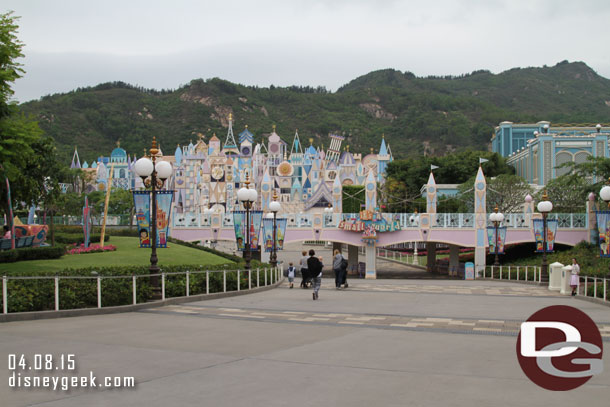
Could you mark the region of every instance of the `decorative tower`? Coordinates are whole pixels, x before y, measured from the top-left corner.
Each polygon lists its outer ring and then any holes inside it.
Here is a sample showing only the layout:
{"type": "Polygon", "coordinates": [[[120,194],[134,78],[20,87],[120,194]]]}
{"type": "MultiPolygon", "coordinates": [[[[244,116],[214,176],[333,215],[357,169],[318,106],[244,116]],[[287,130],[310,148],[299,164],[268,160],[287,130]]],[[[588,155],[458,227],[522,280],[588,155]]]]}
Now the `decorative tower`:
{"type": "Polygon", "coordinates": [[[229,115],[228,130],[226,139],[224,145],[222,152],[229,155],[239,155],[240,152],[235,141],[232,125],[232,114],[230,113],[229,115]]]}
{"type": "MultiPolygon", "coordinates": [[[[365,185],[365,196],[366,210],[374,212],[377,206],[377,185],[373,171],[369,171],[365,185]]],[[[366,269],[365,278],[370,279],[376,279],[376,243],[372,241],[372,244],[367,244],[365,258],[366,256],[366,269]]]]}
{"type": "Polygon", "coordinates": [[[337,176],[334,181],[333,184],[332,190],[333,210],[334,213],[342,213],[342,187],[340,178],[337,176]]]}
{"type": "Polygon", "coordinates": [[[476,236],[475,259],[475,273],[477,274],[485,269],[486,233],[487,220],[486,209],[486,180],[480,165],[479,167],[474,185],[474,194],[475,226],[476,236]]]}
{"type": "Polygon", "coordinates": [[[334,134],[330,134],[330,145],[327,151],[325,156],[327,161],[331,161],[336,163],[339,161],[341,146],[342,141],[346,138],[343,136],[334,134]]]}
{"type": "Polygon", "coordinates": [[[75,168],[81,168],[81,165],[79,157],[77,150],[77,147],[75,146],[73,157],[70,168],[74,169],[75,168]]]}

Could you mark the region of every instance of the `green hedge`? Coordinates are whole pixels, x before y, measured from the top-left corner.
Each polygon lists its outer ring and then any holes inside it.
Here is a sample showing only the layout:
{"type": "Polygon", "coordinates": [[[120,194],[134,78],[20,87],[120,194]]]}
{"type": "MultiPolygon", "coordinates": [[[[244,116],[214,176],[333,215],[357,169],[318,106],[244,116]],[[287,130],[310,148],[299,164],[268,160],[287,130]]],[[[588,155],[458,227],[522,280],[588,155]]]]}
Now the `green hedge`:
{"type": "MultiPolygon", "coordinates": [[[[75,244],[79,245],[84,243],[84,234],[82,233],[78,234],[74,233],[55,233],[55,239],[56,243],[69,244],[75,244]]],[[[101,234],[94,234],[90,236],[90,244],[99,244],[101,238],[101,234]]],[[[107,233],[104,238],[104,242],[108,242],[110,240],[110,236],[107,233]]]]}
{"type": "Polygon", "coordinates": [[[24,248],[0,251],[0,263],[7,263],[25,260],[55,259],[56,259],[65,254],[65,248],[62,244],[58,246],[48,246],[24,248]]]}
{"type": "Polygon", "coordinates": [[[169,236],[168,240],[173,243],[196,249],[211,253],[216,255],[227,259],[237,263],[243,262],[245,260],[241,257],[237,256],[220,251],[203,246],[197,244],[184,241],[169,236]]]}
{"type": "MultiPolygon", "coordinates": [[[[127,266],[123,267],[88,268],[76,270],[66,269],[56,273],[52,272],[44,273],[36,272],[37,276],[53,277],[57,275],[62,276],[118,276],[120,278],[102,279],[102,306],[126,305],[132,303],[132,275],[141,275],[150,273],[147,266],[127,266]]],[[[43,280],[8,280],[8,312],[41,311],[54,309],[54,279],[50,278],[43,280]]],[[[90,308],[97,307],[97,279],[60,279],[59,286],[60,309],[90,308]]],[[[235,263],[218,266],[194,265],[166,266],[161,271],[166,273],[202,270],[227,270],[227,291],[237,291],[237,269],[241,269],[244,265],[235,263]]],[[[184,296],[186,287],[186,275],[166,275],[166,298],[184,296]]],[[[151,298],[152,290],[147,277],[136,278],[137,286],[137,303],[146,302],[151,298]]],[[[205,273],[190,274],[190,295],[202,294],[206,292],[206,282],[205,273]]],[[[209,273],[209,293],[223,292],[223,273],[209,273]]],[[[240,289],[248,289],[248,273],[240,272],[240,289]]],[[[253,261],[252,288],[256,287],[256,267],[265,266],[253,261]]],[[[261,269],[260,276],[260,284],[264,286],[264,275],[261,269]]],[[[15,273],[14,275],[24,276],[24,273],[15,273]]]]}
{"type": "MultiPolygon", "coordinates": [[[[138,231],[136,225],[131,229],[128,227],[114,228],[116,227],[106,227],[105,232],[106,236],[128,236],[135,237],[139,236],[138,231]]],[[[82,237],[83,233],[82,226],[78,225],[55,225],[55,233],[66,234],[80,234],[82,237]]],[[[94,226],[91,233],[99,236],[101,234],[101,227],[97,226],[94,226]]]]}

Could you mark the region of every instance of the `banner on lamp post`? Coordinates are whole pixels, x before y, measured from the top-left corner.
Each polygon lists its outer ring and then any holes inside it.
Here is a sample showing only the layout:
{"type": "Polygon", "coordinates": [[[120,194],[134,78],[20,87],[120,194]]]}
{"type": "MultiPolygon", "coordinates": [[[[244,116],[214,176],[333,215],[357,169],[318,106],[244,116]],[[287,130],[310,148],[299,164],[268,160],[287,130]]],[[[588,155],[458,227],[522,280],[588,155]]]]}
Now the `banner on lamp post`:
{"type": "MultiPolygon", "coordinates": [[[[543,252],[544,236],[544,223],[543,219],[533,219],[533,224],[536,246],[536,252],[543,252]]],[[[547,220],[547,231],[546,244],[547,242],[546,252],[554,252],[554,244],[558,225],[558,221],[555,219],[553,220],[547,220]]]]}
{"type": "MultiPolygon", "coordinates": [[[[233,211],[234,228],[237,250],[244,251],[246,243],[247,223],[247,211],[233,211]]],[[[262,221],[262,211],[250,211],[250,251],[258,251],[260,230],[262,221]]]]}
{"type": "Polygon", "coordinates": [[[133,191],[135,212],[141,248],[147,248],[151,247],[150,236],[150,192],[146,191],[133,191]]]}
{"type": "Polygon", "coordinates": [[[496,228],[490,225],[487,229],[487,234],[489,249],[489,254],[496,254],[496,241],[498,246],[497,254],[504,254],[507,227],[498,227],[497,229],[498,233],[497,240],[496,239],[496,228]]]}
{"type": "MultiPolygon", "coordinates": [[[[273,218],[263,218],[263,239],[264,247],[266,252],[271,252],[273,249],[273,218]]],[[[276,250],[283,250],[284,239],[287,222],[287,218],[276,218],[276,250]]]]}
{"type": "Polygon", "coordinates": [[[600,257],[610,257],[610,211],[598,211],[596,214],[597,225],[598,227],[599,237],[600,257]]]}
{"type": "Polygon", "coordinates": [[[174,191],[163,190],[156,192],[157,196],[157,245],[158,248],[167,248],[167,239],[169,235],[169,228],[171,211],[171,207],[174,191]]]}

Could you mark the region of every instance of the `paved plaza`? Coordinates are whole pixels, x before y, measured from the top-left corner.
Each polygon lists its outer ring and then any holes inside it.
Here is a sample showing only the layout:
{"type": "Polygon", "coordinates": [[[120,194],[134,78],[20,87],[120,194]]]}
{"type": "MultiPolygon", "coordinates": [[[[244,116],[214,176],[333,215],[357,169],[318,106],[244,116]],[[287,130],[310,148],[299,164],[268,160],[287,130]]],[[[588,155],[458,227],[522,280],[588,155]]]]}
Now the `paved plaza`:
{"type": "Polygon", "coordinates": [[[515,348],[519,324],[537,310],[550,305],[571,305],[587,313],[600,327],[606,346],[610,345],[610,307],[556,294],[538,286],[490,281],[422,280],[351,280],[349,289],[337,291],[329,279],[324,279],[319,301],[312,301],[311,290],[289,289],[286,283],[270,291],[228,298],[148,309],[131,313],[5,323],[0,325],[1,358],[6,362],[8,354],[76,354],[77,375],[116,376],[135,376],[136,387],[132,389],[78,389],[67,392],[44,389],[9,389],[7,368],[0,369],[0,398],[2,406],[179,406],[186,405],[209,406],[525,406],[607,406],[610,394],[609,351],[604,354],[605,372],[593,378],[584,386],[569,392],[552,392],[541,389],[527,379],[518,365],[515,348]]]}

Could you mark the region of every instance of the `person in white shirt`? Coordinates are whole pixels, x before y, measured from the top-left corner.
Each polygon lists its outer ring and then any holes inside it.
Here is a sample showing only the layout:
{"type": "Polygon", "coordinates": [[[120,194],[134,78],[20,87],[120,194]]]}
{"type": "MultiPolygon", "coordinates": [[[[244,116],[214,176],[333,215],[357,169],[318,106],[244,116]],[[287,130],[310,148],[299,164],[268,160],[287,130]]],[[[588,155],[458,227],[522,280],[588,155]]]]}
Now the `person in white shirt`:
{"type": "Polygon", "coordinates": [[[571,295],[576,296],[579,283],[579,279],[580,267],[575,258],[573,258],[572,261],[571,279],[570,284],[572,291],[571,295]]]}

